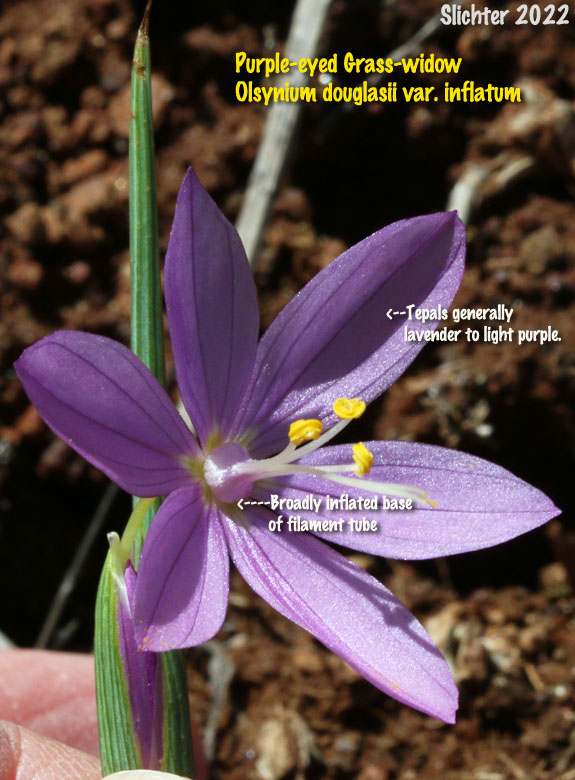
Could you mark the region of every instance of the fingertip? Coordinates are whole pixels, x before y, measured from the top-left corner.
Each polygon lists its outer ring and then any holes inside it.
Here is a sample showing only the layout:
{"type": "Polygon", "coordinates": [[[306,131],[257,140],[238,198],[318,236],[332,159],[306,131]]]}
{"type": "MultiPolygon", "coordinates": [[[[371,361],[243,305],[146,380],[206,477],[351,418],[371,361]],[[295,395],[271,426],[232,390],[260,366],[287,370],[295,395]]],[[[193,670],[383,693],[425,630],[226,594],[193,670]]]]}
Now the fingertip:
{"type": "Polygon", "coordinates": [[[21,749],[21,745],[20,730],[16,725],[0,720],[0,780],[15,780],[17,771],[17,766],[21,749]]]}
{"type": "Polygon", "coordinates": [[[87,655],[18,649],[0,651],[0,717],[11,723],[15,723],[51,738],[64,742],[78,749],[95,755],[99,754],[93,657],[87,655]]]}
{"type": "Polygon", "coordinates": [[[100,762],[94,757],[16,725],[5,721],[0,721],[0,780],[100,780],[100,762]]]}

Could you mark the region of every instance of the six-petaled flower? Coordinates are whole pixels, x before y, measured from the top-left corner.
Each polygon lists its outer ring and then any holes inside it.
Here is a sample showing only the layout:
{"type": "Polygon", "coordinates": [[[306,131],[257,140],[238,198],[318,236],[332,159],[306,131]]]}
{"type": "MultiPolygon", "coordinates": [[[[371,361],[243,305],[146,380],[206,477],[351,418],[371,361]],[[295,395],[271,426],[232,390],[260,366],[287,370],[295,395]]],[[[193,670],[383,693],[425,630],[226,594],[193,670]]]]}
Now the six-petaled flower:
{"type": "Polygon", "coordinates": [[[384,586],[317,537],[374,554],[403,559],[423,559],[492,546],[538,526],[558,513],[552,502],[538,490],[494,464],[448,449],[402,441],[325,446],[344,426],[349,424],[406,369],[423,345],[404,342],[402,317],[386,318],[389,308],[402,313],[410,303],[427,309],[450,306],[464,271],[465,229],[454,213],[440,213],[397,222],[356,244],[317,275],[282,311],[258,343],[258,310],[253,277],[239,238],[190,170],[180,192],[165,265],[165,296],[179,390],[196,435],[190,432],[167,395],[143,364],[126,348],[104,337],[74,332],[57,332],[26,350],[15,367],[31,399],[53,430],[128,492],[141,497],[167,495],[147,534],[138,571],[134,607],[142,648],[158,651],[202,643],[217,633],[226,615],[230,556],[251,587],[280,612],[316,636],[375,685],[400,701],[452,723],[457,706],[457,691],[445,661],[421,625],[384,586]],[[365,515],[378,521],[376,533],[321,532],[315,535],[267,530],[272,513],[265,505],[271,494],[296,499],[311,493],[324,497],[339,495],[343,490],[352,497],[393,496],[413,501],[411,511],[372,510],[365,515]],[[250,502],[239,512],[238,500],[250,502]]]}

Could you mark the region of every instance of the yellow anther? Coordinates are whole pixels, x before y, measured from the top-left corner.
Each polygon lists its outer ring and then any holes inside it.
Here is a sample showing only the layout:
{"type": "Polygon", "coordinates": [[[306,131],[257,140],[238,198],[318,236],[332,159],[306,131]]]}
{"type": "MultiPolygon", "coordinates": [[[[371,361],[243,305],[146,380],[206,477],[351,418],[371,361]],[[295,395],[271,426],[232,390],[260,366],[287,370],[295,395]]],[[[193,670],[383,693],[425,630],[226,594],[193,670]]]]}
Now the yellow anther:
{"type": "Polygon", "coordinates": [[[318,439],[323,430],[323,424],[318,419],[311,419],[307,420],[304,419],[293,422],[290,426],[289,433],[289,438],[291,443],[297,446],[301,445],[305,441],[318,439]]]}
{"type": "Polygon", "coordinates": [[[360,443],[353,445],[353,458],[357,468],[353,471],[360,477],[362,477],[369,473],[373,465],[374,459],[372,454],[366,446],[361,441],[360,443]]]}
{"type": "Polygon", "coordinates": [[[438,502],[436,500],[432,500],[427,497],[427,492],[423,492],[423,502],[435,508],[438,506],[438,502]]]}
{"type": "Polygon", "coordinates": [[[366,408],[366,403],[357,398],[350,399],[344,398],[338,398],[333,405],[333,412],[341,419],[357,419],[363,414],[366,408]]]}

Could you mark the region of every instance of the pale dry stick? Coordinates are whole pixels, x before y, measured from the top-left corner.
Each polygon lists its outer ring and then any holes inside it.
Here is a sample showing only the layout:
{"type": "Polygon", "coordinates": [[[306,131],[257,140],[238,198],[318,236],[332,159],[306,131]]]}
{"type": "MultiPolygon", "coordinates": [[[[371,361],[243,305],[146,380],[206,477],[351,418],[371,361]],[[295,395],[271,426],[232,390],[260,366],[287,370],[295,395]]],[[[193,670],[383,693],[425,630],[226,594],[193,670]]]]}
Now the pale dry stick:
{"type": "Polygon", "coordinates": [[[502,155],[495,159],[482,164],[472,163],[465,167],[461,175],[452,188],[448,197],[447,211],[456,210],[463,223],[468,224],[473,212],[485,200],[494,195],[503,193],[506,189],[535,170],[537,166],[535,161],[530,155],[523,155],[518,158],[509,156],[504,159],[502,155]]]}
{"type": "Polygon", "coordinates": [[[447,211],[457,211],[460,218],[467,225],[471,215],[475,207],[478,197],[478,191],[487,178],[489,173],[484,166],[473,164],[466,168],[463,173],[453,186],[448,198],[447,211]]]}
{"type": "MultiPolygon", "coordinates": [[[[253,264],[272,199],[285,166],[303,104],[298,102],[278,102],[271,105],[266,121],[263,134],[236,226],[244,245],[249,261],[253,264]]],[[[284,55],[292,62],[305,58],[314,58],[331,0],[298,0],[294,13],[284,55]]],[[[306,84],[308,76],[296,69],[293,73],[282,75],[277,84],[279,88],[289,80],[290,87],[300,87],[306,84]]]]}
{"type": "MultiPolygon", "coordinates": [[[[419,46],[433,35],[441,27],[440,14],[439,12],[427,22],[409,39],[384,57],[384,59],[391,59],[395,62],[412,54],[419,46]]],[[[367,82],[370,87],[375,86],[382,81],[383,76],[380,74],[374,74],[367,78],[367,82]]],[[[343,108],[347,110],[352,110],[357,107],[354,103],[346,103],[343,108]]]]}
{"type": "MultiPolygon", "coordinates": [[[[404,43],[383,57],[384,60],[391,59],[395,62],[407,57],[415,52],[420,45],[434,35],[437,30],[441,27],[440,14],[439,12],[427,22],[410,38],[404,43]]],[[[331,113],[321,125],[319,129],[320,134],[330,131],[339,118],[348,113],[356,110],[360,107],[352,102],[344,102],[339,105],[336,110],[331,113]]],[[[384,76],[377,73],[369,76],[366,80],[368,87],[375,87],[383,80],[384,76]]]]}
{"type": "MultiPolygon", "coordinates": [[[[274,103],[270,108],[255,163],[251,173],[243,203],[236,225],[245,247],[249,262],[253,264],[268,213],[289,153],[294,137],[296,125],[302,109],[302,102],[292,103],[274,103]]],[[[304,57],[314,57],[330,4],[329,0],[298,0],[286,48],[286,56],[291,62],[304,57]]],[[[437,14],[406,42],[392,51],[387,57],[397,60],[410,54],[422,43],[434,34],[441,25],[440,15],[437,14]]],[[[297,70],[296,74],[283,76],[277,86],[281,85],[289,78],[291,86],[302,86],[307,78],[297,70]]],[[[377,84],[382,76],[374,75],[367,80],[370,86],[377,84]]],[[[352,104],[344,103],[341,112],[351,111],[356,107],[352,104]]]]}
{"type": "Polygon", "coordinates": [[[95,541],[100,535],[101,531],[112,505],[120,491],[114,483],[109,483],[104,493],[64,576],[55,595],[34,647],[41,649],[48,647],[51,641],[69,597],[75,586],[79,575],[95,541]]]}

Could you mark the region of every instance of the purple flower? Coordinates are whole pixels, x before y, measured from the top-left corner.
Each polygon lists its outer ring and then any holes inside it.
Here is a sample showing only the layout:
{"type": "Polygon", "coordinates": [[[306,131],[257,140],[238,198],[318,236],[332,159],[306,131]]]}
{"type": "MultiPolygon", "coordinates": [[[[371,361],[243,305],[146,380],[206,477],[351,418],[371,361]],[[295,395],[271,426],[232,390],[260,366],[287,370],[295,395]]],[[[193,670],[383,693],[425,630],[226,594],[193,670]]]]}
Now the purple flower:
{"type": "MultiPolygon", "coordinates": [[[[496,465],[447,449],[405,442],[323,446],[401,374],[425,343],[404,342],[405,307],[449,307],[463,274],[465,230],[454,213],[434,214],[394,223],[348,250],[319,274],[285,308],[259,342],[255,284],[237,233],[226,220],[190,170],[180,192],[165,267],[165,294],[180,393],[197,435],[193,437],[160,385],[126,347],[97,335],[60,331],[28,349],[17,363],[17,371],[35,407],[57,434],[130,493],[143,497],[167,495],[144,541],[134,604],[142,648],[159,651],[208,641],[220,629],[227,609],[229,556],[255,591],[277,610],[310,632],[389,696],[451,723],[457,706],[457,691],[444,659],[419,623],[384,586],[316,537],[328,538],[356,549],[397,558],[428,558],[492,546],[544,523],[559,512],[545,495],[496,465]],[[377,522],[377,532],[352,532],[345,522],[341,531],[317,527],[314,536],[286,528],[288,511],[273,514],[266,504],[274,494],[286,499],[349,497],[411,501],[412,510],[394,511],[381,508],[358,513],[377,522]],[[277,514],[285,515],[281,533],[267,527],[277,514]]],[[[354,513],[325,510],[325,500],[319,518],[328,521],[354,513]]],[[[318,522],[318,515],[301,510],[302,520],[318,522]]]]}

